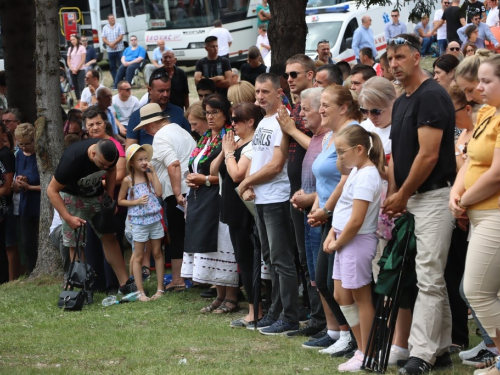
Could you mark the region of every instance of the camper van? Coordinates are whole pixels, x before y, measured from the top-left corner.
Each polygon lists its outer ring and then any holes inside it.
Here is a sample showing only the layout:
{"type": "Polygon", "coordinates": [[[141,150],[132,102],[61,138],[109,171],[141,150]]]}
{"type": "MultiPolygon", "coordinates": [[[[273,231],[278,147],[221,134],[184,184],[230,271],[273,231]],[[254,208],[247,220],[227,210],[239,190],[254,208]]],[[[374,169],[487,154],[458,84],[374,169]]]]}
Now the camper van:
{"type": "MultiPolygon", "coordinates": [[[[316,50],[318,42],[325,39],[329,41],[333,60],[338,61],[356,62],[354,52],[351,47],[352,39],[355,31],[361,24],[362,17],[366,15],[370,16],[372,20],[371,28],[373,31],[375,43],[378,53],[378,57],[384,53],[386,48],[386,43],[384,32],[385,25],[390,21],[390,15],[395,6],[374,6],[367,9],[363,6],[357,7],[355,2],[351,1],[339,4],[329,6],[325,5],[325,1],[318,1],[310,0],[306,12],[306,21],[308,28],[308,33],[306,39],[305,53],[312,58],[316,58],[317,54],[316,50]]],[[[400,21],[406,23],[408,32],[413,32],[414,26],[412,22],[407,22],[411,7],[414,6],[414,1],[409,2],[405,1],[404,6],[400,11],[400,21]]],[[[266,67],[271,65],[270,53],[267,55],[265,61],[266,67]]]]}

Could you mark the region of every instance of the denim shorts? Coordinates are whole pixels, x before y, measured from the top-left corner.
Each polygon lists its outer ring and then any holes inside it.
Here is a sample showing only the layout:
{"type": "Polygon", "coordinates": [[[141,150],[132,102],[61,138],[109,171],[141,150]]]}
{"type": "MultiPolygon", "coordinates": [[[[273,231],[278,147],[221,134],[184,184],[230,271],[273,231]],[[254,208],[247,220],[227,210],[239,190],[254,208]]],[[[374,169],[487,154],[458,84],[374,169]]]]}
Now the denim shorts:
{"type": "Polygon", "coordinates": [[[148,225],[143,225],[131,224],[132,228],[132,233],[133,241],[142,243],[146,242],[150,239],[162,239],[164,236],[164,231],[160,220],[156,222],[148,225]]]}

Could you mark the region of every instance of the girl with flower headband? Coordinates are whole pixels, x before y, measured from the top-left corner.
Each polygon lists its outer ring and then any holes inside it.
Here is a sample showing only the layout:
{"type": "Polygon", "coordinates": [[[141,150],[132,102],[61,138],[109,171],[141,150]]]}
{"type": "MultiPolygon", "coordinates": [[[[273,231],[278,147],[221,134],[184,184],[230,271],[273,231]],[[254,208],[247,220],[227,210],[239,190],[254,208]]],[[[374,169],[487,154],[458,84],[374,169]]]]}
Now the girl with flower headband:
{"type": "Polygon", "coordinates": [[[382,142],[376,133],[367,131],[357,124],[345,128],[336,136],[335,143],[339,161],[347,168],[352,169],[346,182],[333,214],[332,228],[324,242],[323,250],[328,253],[336,252],[333,270],[334,288],[334,295],[356,339],[359,348],[351,359],[337,368],[342,372],[360,371],[374,315],[371,290],[372,272],[372,261],[375,255],[378,241],[377,228],[382,188],[381,174],[384,170],[385,158],[382,142]]]}
{"type": "Polygon", "coordinates": [[[217,288],[217,298],[209,306],[202,308],[201,313],[225,313],[239,310],[237,299],[238,286],[239,282],[236,262],[230,238],[228,226],[219,221],[220,211],[219,176],[210,176],[210,166],[220,153],[222,149],[222,138],[228,132],[232,131],[230,124],[230,104],[228,100],[216,93],[206,98],[202,104],[209,128],[202,137],[190,157],[189,164],[190,173],[185,180],[190,188],[187,200],[186,231],[183,262],[181,276],[200,283],[208,283],[215,284],[217,288]]]}

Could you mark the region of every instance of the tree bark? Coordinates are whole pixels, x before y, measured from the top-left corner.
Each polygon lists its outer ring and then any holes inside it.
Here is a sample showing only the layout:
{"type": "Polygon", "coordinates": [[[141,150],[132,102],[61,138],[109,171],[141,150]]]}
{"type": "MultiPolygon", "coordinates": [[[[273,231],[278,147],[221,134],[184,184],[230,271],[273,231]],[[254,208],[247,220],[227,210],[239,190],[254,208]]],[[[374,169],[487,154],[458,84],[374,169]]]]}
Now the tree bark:
{"type": "Polygon", "coordinates": [[[33,21],[35,18],[35,9],[34,0],[0,0],[0,15],[2,31],[2,42],[4,50],[4,63],[8,92],[8,103],[10,108],[18,108],[23,115],[23,121],[27,122],[34,123],[36,116],[35,82],[36,77],[34,57],[35,45],[35,26],[33,21]]]}
{"type": "Polygon", "coordinates": [[[272,52],[271,57],[272,65],[279,63],[285,63],[287,59],[296,54],[303,54],[305,50],[306,37],[308,30],[305,20],[305,11],[308,0],[268,0],[269,5],[272,18],[269,25],[268,34],[272,52]]]}
{"type": "Polygon", "coordinates": [[[35,123],[36,131],[35,135],[37,162],[41,184],[41,201],[38,258],[32,277],[50,273],[60,273],[62,269],[60,256],[58,250],[51,245],[49,237],[49,230],[53,215],[53,208],[46,194],[47,187],[62,155],[64,141],[63,139],[61,110],[60,106],[59,61],[58,26],[58,0],[35,0],[36,12],[36,47],[35,56],[37,77],[36,82],[36,97],[37,119],[35,123]]]}

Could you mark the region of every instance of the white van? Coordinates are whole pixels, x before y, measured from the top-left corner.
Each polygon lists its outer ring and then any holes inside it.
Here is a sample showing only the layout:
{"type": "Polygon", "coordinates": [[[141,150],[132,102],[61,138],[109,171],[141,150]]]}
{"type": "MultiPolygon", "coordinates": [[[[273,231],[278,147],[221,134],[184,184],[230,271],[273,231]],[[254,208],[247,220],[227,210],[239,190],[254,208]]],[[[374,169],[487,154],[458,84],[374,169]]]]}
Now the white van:
{"type": "MultiPolygon", "coordinates": [[[[308,4],[306,11],[306,21],[308,28],[308,33],[306,39],[305,53],[312,58],[316,58],[317,54],[316,50],[318,42],[322,40],[328,40],[330,44],[332,58],[336,61],[356,62],[355,59],[354,51],[350,48],[354,32],[361,24],[361,18],[366,15],[370,16],[372,20],[371,28],[373,31],[375,42],[379,57],[386,51],[386,43],[384,33],[384,29],[386,24],[391,21],[391,11],[395,8],[395,4],[390,6],[373,6],[367,10],[364,6],[357,7],[354,1],[347,2],[330,6],[324,6],[325,1],[315,1],[319,6],[313,7],[313,1],[311,0],[308,4]]],[[[414,28],[413,23],[407,22],[410,10],[414,5],[414,1],[409,2],[405,0],[404,6],[400,11],[400,21],[407,23],[407,32],[412,33],[414,28]]],[[[265,61],[266,67],[271,65],[270,53],[267,55],[265,61]]]]}

